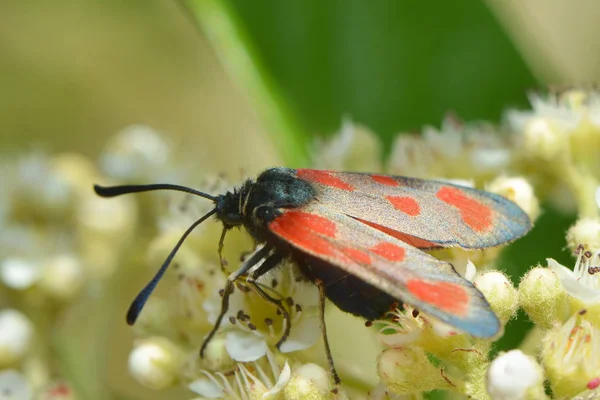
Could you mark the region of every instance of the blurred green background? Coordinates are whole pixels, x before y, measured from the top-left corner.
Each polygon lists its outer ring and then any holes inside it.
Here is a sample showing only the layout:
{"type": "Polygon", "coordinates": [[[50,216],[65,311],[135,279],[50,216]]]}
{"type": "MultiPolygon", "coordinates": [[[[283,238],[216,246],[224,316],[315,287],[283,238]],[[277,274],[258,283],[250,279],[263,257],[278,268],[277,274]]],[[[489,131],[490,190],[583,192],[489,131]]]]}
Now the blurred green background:
{"type": "MultiPolygon", "coordinates": [[[[514,4],[499,1],[455,0],[451,2],[398,0],[358,1],[199,0],[191,2],[132,0],[126,2],[111,0],[29,0],[0,2],[0,142],[5,153],[41,148],[50,151],[78,151],[93,157],[98,154],[107,138],[128,124],[146,123],[176,140],[181,159],[193,165],[199,176],[220,170],[237,174],[241,167],[251,173],[273,164],[304,165],[311,136],[331,134],[338,129],[344,115],[369,127],[383,139],[387,149],[397,132],[417,131],[424,125],[438,125],[446,112],[453,111],[464,120],[487,119],[497,123],[506,107],[527,108],[527,91],[552,83],[587,83],[597,78],[597,27],[590,9],[598,6],[586,0],[566,8],[558,1],[531,1],[514,4]],[[227,35],[229,26],[238,36],[227,35]]],[[[532,235],[512,246],[504,256],[506,266],[516,277],[526,268],[551,256],[565,262],[563,231],[572,219],[547,210],[532,235]]],[[[134,383],[124,372],[131,337],[120,316],[115,317],[115,335],[111,340],[112,357],[108,385],[117,398],[146,398],[151,394],[134,383]]],[[[521,339],[517,336],[503,339],[502,345],[512,347],[521,339]]],[[[136,286],[127,293],[114,293],[129,301],[136,286]]],[[[169,398],[174,394],[163,393],[154,398],[169,398]]]]}

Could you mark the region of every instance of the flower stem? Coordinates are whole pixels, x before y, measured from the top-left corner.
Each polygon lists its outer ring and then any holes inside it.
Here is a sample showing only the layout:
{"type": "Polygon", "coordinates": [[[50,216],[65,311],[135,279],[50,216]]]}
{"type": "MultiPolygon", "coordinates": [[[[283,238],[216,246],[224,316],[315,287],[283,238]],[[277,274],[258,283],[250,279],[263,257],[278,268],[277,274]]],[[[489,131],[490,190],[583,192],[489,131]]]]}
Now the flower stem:
{"type": "Polygon", "coordinates": [[[307,135],[301,127],[293,114],[275,82],[261,62],[257,52],[239,17],[226,0],[192,0],[185,3],[194,19],[202,28],[224,66],[231,76],[246,92],[247,96],[255,106],[259,114],[265,123],[266,128],[287,165],[291,167],[307,166],[308,161],[306,141],[307,135]]]}

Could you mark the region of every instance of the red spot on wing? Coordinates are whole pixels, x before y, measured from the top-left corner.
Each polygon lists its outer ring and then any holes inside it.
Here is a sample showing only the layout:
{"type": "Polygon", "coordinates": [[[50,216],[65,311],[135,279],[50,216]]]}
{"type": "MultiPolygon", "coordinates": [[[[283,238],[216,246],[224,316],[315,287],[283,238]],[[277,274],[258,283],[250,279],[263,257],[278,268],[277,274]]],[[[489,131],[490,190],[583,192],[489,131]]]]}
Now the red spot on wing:
{"type": "Polygon", "coordinates": [[[392,177],[383,175],[371,175],[371,178],[376,182],[387,186],[391,186],[395,187],[396,186],[400,186],[400,183],[392,177]]]}
{"type": "Polygon", "coordinates": [[[301,249],[313,252],[320,255],[327,256],[334,256],[335,252],[334,248],[327,240],[320,237],[320,235],[333,238],[335,237],[337,230],[336,224],[324,217],[314,214],[298,211],[289,211],[274,219],[269,225],[270,230],[295,246],[301,249]]]}
{"type": "Polygon", "coordinates": [[[406,287],[409,291],[413,295],[418,299],[426,303],[433,305],[440,310],[445,311],[454,315],[463,316],[467,314],[470,297],[466,289],[458,284],[446,282],[437,282],[431,283],[426,281],[415,279],[407,281],[406,287]]]}
{"type": "Polygon", "coordinates": [[[365,252],[357,249],[351,248],[346,248],[342,250],[343,253],[353,260],[361,264],[368,265],[372,264],[371,263],[371,259],[368,253],[365,252]]]}
{"type": "Polygon", "coordinates": [[[298,228],[307,228],[322,235],[333,238],[336,235],[337,229],[336,223],[320,215],[299,211],[288,211],[274,220],[274,222],[281,221],[285,223],[292,223],[298,228]]]}
{"type": "Polygon", "coordinates": [[[325,171],[316,170],[308,169],[296,169],[296,174],[300,179],[304,179],[312,182],[319,183],[331,187],[347,191],[353,191],[354,189],[351,185],[334,176],[331,172],[325,171]]]}
{"type": "Polygon", "coordinates": [[[377,254],[390,261],[397,261],[395,262],[403,261],[405,257],[405,249],[392,243],[383,242],[378,244],[370,249],[373,253],[377,254]]]}
{"type": "Polygon", "coordinates": [[[401,196],[386,196],[386,198],[397,210],[401,211],[410,216],[415,216],[419,215],[421,211],[418,203],[415,199],[411,197],[401,196]]]}
{"type": "Polygon", "coordinates": [[[417,248],[426,249],[437,248],[441,245],[416,237],[411,235],[396,231],[390,228],[377,224],[371,222],[355,218],[359,221],[380,231],[398,239],[417,248]]]}
{"type": "Polygon", "coordinates": [[[437,192],[436,196],[442,201],[457,208],[458,209],[465,224],[475,231],[479,232],[488,230],[492,224],[492,211],[489,207],[470,197],[466,196],[462,190],[452,187],[443,187],[437,192]]]}

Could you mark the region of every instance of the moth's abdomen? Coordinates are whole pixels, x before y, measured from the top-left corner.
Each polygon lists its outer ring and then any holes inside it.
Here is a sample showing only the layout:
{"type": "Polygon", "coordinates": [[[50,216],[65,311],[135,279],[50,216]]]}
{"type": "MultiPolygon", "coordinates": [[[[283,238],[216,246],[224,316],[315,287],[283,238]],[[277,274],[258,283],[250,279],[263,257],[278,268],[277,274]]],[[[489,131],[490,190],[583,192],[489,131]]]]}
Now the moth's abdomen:
{"type": "Polygon", "coordinates": [[[343,311],[370,320],[381,318],[395,305],[401,304],[401,299],[396,299],[388,294],[358,278],[351,275],[335,266],[324,261],[301,253],[293,253],[292,258],[297,264],[303,275],[312,282],[318,279],[324,282],[326,297],[343,311]]]}

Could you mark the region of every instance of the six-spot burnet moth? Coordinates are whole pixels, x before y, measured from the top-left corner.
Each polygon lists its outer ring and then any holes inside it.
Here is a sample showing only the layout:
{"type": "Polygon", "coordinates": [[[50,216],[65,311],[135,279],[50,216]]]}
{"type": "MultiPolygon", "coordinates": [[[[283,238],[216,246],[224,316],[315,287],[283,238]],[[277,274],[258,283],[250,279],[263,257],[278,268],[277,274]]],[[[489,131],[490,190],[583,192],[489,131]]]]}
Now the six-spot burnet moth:
{"type": "Polygon", "coordinates": [[[191,193],[214,201],[215,207],[189,227],[175,246],[155,276],[134,300],[127,314],[127,323],[133,324],[182,243],[195,227],[213,215],[224,225],[219,245],[220,256],[227,230],[242,225],[256,242],[264,245],[229,276],[223,293],[221,311],[213,329],[206,338],[201,349],[201,355],[218,328],[229,307],[229,297],[237,280],[245,276],[247,284],[263,298],[276,306],[282,314],[286,325],[278,347],[286,340],[290,330],[289,314],[281,299],[274,297],[255,281],[287,258],[294,261],[303,275],[319,287],[322,330],[331,371],[335,382],[339,382],[329,350],[323,316],[325,296],[342,310],[371,320],[383,317],[395,303],[404,303],[474,336],[487,338],[496,335],[500,328],[500,323],[482,294],[473,284],[459,275],[450,263],[439,260],[421,250],[456,246],[467,249],[482,249],[512,241],[530,231],[531,223],[527,215],[514,203],[496,194],[443,182],[380,174],[336,172],[307,169],[272,168],[261,173],[255,181],[249,180],[232,192],[214,196],[185,187],[166,184],[105,187],[95,186],[97,195],[108,197],[131,193],[167,189],[191,193]]]}

